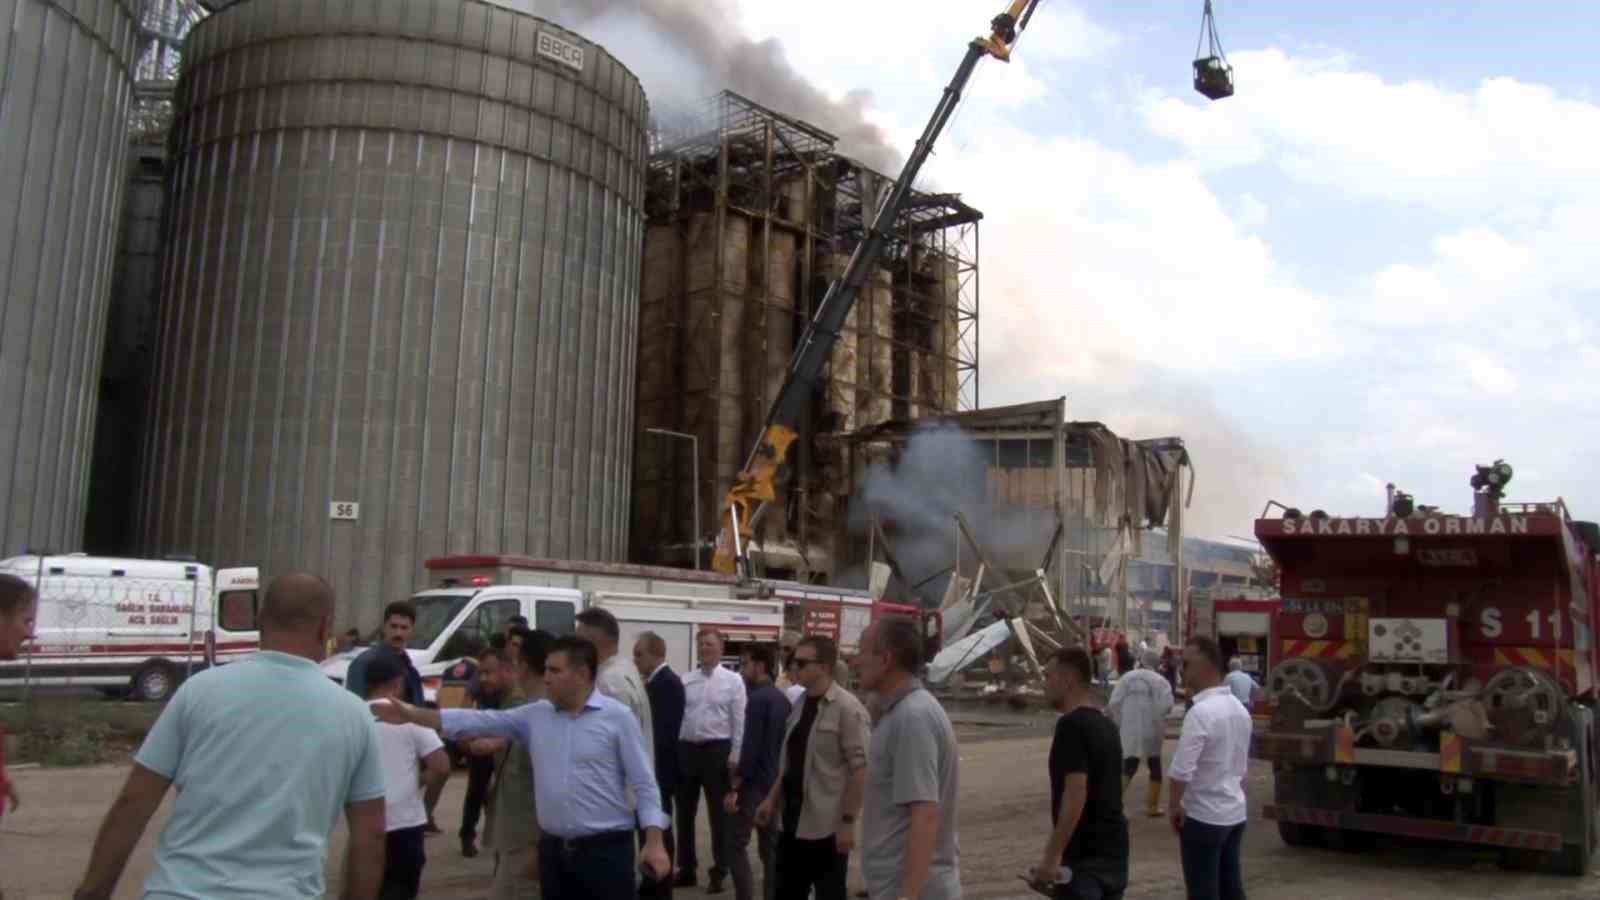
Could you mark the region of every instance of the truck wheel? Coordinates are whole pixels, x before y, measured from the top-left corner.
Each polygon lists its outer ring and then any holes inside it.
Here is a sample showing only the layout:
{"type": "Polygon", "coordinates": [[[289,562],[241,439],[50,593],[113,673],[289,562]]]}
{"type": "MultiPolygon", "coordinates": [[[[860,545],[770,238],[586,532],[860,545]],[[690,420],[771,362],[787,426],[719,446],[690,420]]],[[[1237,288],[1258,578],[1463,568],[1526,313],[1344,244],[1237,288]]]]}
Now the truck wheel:
{"type": "Polygon", "coordinates": [[[1376,833],[1349,829],[1327,829],[1324,835],[1323,844],[1331,849],[1346,852],[1361,853],[1368,852],[1376,848],[1378,839],[1376,833]]]}
{"type": "Polygon", "coordinates": [[[1543,867],[1546,855],[1543,851],[1523,849],[1502,848],[1499,857],[1499,863],[1502,868],[1512,871],[1536,871],[1543,867]]]}
{"type": "Polygon", "coordinates": [[[1294,847],[1316,847],[1321,846],[1323,838],[1323,829],[1317,826],[1306,825],[1298,823],[1279,821],[1277,824],[1280,837],[1287,846],[1294,847]]]}
{"type": "Polygon", "coordinates": [[[1550,861],[1550,871],[1563,875],[1579,877],[1587,875],[1590,868],[1590,851],[1588,847],[1580,844],[1564,844],[1561,849],[1552,855],[1550,861]]]}
{"type": "Polygon", "coordinates": [[[135,700],[149,702],[163,702],[169,698],[176,689],[178,682],[178,673],[168,664],[160,662],[152,662],[146,664],[137,671],[133,677],[130,688],[130,697],[135,700]]]}

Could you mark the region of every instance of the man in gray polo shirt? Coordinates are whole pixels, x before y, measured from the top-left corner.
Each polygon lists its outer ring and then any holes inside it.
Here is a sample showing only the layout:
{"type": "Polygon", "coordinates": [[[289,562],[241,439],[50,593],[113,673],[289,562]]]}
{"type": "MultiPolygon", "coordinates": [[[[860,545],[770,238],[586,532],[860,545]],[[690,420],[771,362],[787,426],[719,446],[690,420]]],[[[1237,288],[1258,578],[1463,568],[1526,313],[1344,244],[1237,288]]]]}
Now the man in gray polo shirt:
{"type": "Polygon", "coordinates": [[[867,772],[863,828],[863,870],[871,900],[915,898],[922,900],[958,900],[961,896],[957,835],[958,749],[953,728],[943,709],[916,677],[922,662],[922,638],[917,624],[909,619],[886,616],[863,633],[859,658],[862,686],[878,695],[881,713],[872,733],[867,772]]]}

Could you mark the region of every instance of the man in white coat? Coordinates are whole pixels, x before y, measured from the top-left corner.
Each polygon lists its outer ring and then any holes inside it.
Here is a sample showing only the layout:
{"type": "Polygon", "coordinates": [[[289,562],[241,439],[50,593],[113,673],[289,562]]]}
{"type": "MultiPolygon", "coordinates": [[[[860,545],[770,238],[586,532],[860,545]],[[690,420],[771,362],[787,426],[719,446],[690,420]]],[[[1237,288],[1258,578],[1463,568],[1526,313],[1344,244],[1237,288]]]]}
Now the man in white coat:
{"type": "Polygon", "coordinates": [[[1162,814],[1160,803],[1162,770],[1161,752],[1166,730],[1166,719],[1174,704],[1173,692],[1167,679],[1158,673],[1159,653],[1148,651],[1144,654],[1141,667],[1120,677],[1109,699],[1109,710],[1120,729],[1123,760],[1123,788],[1125,792],[1137,770],[1140,760],[1145,759],[1149,783],[1147,790],[1147,815],[1159,818],[1162,814]]]}

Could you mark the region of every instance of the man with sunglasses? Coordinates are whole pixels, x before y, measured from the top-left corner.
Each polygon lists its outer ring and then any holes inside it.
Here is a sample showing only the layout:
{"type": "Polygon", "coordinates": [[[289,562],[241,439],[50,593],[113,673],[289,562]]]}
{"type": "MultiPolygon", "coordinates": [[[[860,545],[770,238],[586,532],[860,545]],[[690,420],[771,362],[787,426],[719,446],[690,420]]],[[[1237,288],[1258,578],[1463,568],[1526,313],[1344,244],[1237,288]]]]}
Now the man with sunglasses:
{"type": "Polygon", "coordinates": [[[864,796],[867,753],[870,736],[869,714],[859,700],[836,683],[833,674],[838,657],[836,644],[827,637],[814,635],[803,638],[793,651],[794,679],[806,688],[802,701],[794,706],[788,718],[778,777],[756,813],[756,823],[764,827],[775,819],[782,824],[777,849],[776,874],[779,900],[805,900],[815,888],[815,900],[845,900],[848,857],[855,845],[855,831],[864,796]]]}

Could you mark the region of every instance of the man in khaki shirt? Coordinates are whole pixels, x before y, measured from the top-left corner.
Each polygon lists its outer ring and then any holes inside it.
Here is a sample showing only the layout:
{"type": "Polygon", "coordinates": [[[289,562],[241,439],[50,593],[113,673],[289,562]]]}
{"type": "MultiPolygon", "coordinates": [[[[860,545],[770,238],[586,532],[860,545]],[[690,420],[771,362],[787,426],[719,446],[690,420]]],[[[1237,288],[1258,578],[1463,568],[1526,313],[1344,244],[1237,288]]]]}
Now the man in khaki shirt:
{"type": "MultiPolygon", "coordinates": [[[[484,830],[495,852],[495,869],[490,895],[491,900],[536,900],[541,896],[536,851],[540,835],[533,798],[533,777],[530,758],[526,748],[515,742],[498,739],[480,739],[500,745],[484,830]]],[[[516,667],[519,678],[508,689],[506,707],[512,708],[546,698],[547,692],[543,682],[545,659],[554,636],[547,632],[522,630],[509,644],[518,647],[516,667]]]]}
{"type": "Polygon", "coordinates": [[[806,688],[804,698],[793,707],[787,723],[778,779],[757,811],[756,821],[763,826],[779,815],[781,823],[776,866],[779,900],[805,900],[814,887],[816,900],[845,900],[848,857],[855,844],[855,823],[862,807],[870,731],[868,714],[859,700],[836,683],[833,676],[838,651],[832,639],[809,635],[796,646],[793,659],[796,680],[806,688]]]}

